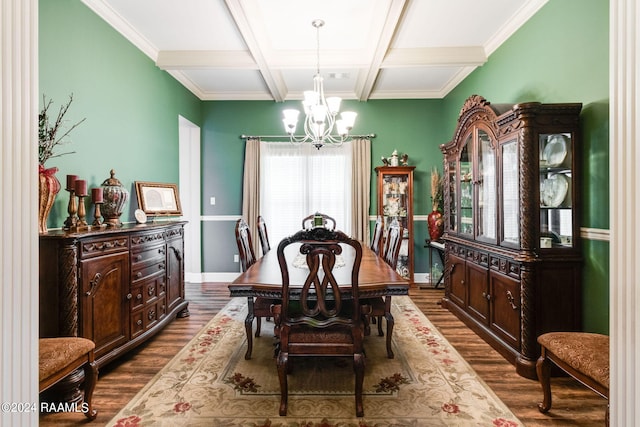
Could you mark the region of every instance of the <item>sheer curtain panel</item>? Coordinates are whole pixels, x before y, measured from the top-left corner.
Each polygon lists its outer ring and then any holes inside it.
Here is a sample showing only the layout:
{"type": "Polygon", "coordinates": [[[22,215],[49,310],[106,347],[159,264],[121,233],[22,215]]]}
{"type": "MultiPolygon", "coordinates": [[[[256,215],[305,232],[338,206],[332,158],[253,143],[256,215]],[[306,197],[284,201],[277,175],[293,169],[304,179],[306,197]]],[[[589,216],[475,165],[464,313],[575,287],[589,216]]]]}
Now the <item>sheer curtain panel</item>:
{"type": "Polygon", "coordinates": [[[275,243],[301,229],[301,220],[308,215],[317,212],[322,212],[336,219],[337,228],[349,235],[353,232],[351,219],[352,215],[352,143],[346,143],[339,147],[324,147],[319,150],[309,144],[294,145],[289,142],[267,142],[261,141],[261,171],[260,188],[261,200],[260,205],[261,213],[269,225],[269,234],[275,243]]]}

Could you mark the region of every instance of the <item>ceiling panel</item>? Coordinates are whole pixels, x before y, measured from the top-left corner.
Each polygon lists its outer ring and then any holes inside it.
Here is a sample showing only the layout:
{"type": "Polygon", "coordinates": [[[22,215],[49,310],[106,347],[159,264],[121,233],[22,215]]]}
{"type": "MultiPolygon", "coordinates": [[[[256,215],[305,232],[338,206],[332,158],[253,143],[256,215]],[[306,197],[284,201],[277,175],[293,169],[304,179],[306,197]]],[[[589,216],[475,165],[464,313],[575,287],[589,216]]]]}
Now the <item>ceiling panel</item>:
{"type": "Polygon", "coordinates": [[[358,0],[107,0],[82,0],[86,5],[202,100],[284,100],[301,98],[302,91],[312,88],[312,79],[318,65],[325,80],[325,93],[353,99],[442,98],[471,72],[486,61],[490,54],[544,5],[547,0],[358,0]],[[315,19],[323,19],[325,24],[318,33],[311,23],[315,19]],[[347,75],[341,79],[330,78],[331,73],[347,75]],[[316,50],[319,35],[320,52],[316,50]]]}

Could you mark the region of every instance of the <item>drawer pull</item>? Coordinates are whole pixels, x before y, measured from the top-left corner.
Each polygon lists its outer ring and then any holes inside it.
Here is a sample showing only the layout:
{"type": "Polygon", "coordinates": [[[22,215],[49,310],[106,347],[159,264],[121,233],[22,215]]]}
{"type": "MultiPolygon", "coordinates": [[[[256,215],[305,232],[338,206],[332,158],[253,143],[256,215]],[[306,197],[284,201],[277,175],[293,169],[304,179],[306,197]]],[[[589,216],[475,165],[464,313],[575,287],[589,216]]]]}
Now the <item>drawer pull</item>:
{"type": "Polygon", "coordinates": [[[143,256],[142,258],[142,255],[137,255],[135,258],[136,261],[138,261],[142,260],[143,256]]]}
{"type": "Polygon", "coordinates": [[[136,297],[137,300],[142,300],[142,295],[140,292],[136,297]]]}
{"type": "Polygon", "coordinates": [[[137,326],[141,326],[142,324],[142,320],[139,320],[136,322],[137,326]]]}
{"type": "Polygon", "coordinates": [[[492,300],[491,299],[491,295],[486,293],[487,292],[482,292],[482,296],[488,301],[492,300]]]}
{"type": "Polygon", "coordinates": [[[136,274],[136,278],[138,278],[138,279],[142,277],[142,272],[137,272],[136,274]]]}
{"type": "Polygon", "coordinates": [[[133,297],[131,293],[129,293],[130,294],[127,294],[126,298],[128,299],[126,300],[131,300],[132,298],[133,297]]]}
{"type": "Polygon", "coordinates": [[[507,299],[509,302],[513,310],[517,310],[518,308],[519,307],[515,304],[515,300],[511,292],[509,291],[506,292],[507,299]]]}

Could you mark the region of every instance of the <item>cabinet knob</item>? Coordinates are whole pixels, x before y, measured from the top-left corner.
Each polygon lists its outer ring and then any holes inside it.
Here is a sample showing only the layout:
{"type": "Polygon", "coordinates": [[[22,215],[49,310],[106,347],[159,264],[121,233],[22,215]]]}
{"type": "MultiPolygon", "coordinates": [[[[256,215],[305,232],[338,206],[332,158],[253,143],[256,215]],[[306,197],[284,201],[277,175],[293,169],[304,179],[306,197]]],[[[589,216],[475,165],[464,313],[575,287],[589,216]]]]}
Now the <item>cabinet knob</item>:
{"type": "Polygon", "coordinates": [[[491,295],[486,293],[487,292],[482,292],[482,296],[488,301],[492,300],[491,299],[491,295]]]}
{"type": "Polygon", "coordinates": [[[136,274],[136,278],[138,278],[138,279],[142,277],[142,272],[137,272],[136,274]]]}
{"type": "Polygon", "coordinates": [[[136,322],[137,326],[141,326],[142,324],[142,320],[139,320],[136,322]]]}
{"type": "Polygon", "coordinates": [[[142,260],[142,255],[137,255],[135,258],[136,261],[138,261],[142,260]]]}
{"type": "Polygon", "coordinates": [[[142,295],[140,292],[136,297],[137,300],[142,300],[142,295]]]}
{"type": "Polygon", "coordinates": [[[126,298],[128,299],[126,300],[130,300],[132,299],[132,295],[130,292],[129,294],[127,294],[126,298]]]}

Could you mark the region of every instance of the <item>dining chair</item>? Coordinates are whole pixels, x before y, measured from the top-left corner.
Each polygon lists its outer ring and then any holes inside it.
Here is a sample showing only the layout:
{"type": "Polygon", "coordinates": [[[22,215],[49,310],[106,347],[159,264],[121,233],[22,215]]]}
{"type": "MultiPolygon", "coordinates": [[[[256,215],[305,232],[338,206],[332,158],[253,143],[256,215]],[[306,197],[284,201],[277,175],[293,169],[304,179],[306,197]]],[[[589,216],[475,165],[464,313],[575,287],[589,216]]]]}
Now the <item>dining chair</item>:
{"type": "MultiPolygon", "coordinates": [[[[248,296],[249,313],[253,313],[253,316],[248,316],[245,320],[245,325],[247,340],[247,350],[245,354],[245,359],[251,359],[253,341],[252,337],[253,319],[256,318],[256,328],[255,337],[259,337],[261,332],[261,318],[267,318],[271,317],[271,305],[280,303],[280,301],[272,299],[260,297],[255,297],[248,296]]],[[[242,271],[244,272],[257,261],[253,248],[253,244],[250,230],[248,225],[245,220],[241,218],[236,222],[235,233],[239,254],[242,271]]]]}
{"type": "Polygon", "coordinates": [[[257,228],[263,255],[270,251],[270,245],[267,230],[266,224],[262,216],[257,216],[257,228]]]}
{"type": "Polygon", "coordinates": [[[322,226],[329,229],[334,230],[336,229],[336,223],[335,219],[325,214],[320,213],[316,212],[315,214],[310,215],[306,217],[302,220],[302,229],[309,229],[315,227],[315,217],[322,217],[323,222],[322,226]]]}
{"type": "MultiPolygon", "coordinates": [[[[371,320],[377,322],[378,336],[383,336],[382,319],[384,317],[386,321],[386,346],[388,358],[394,358],[394,354],[392,350],[392,335],[394,324],[394,320],[391,314],[391,296],[387,294],[384,298],[380,297],[363,299],[362,304],[366,305],[371,309],[364,315],[365,323],[365,332],[369,334],[371,320]]],[[[403,228],[395,218],[386,229],[382,258],[391,268],[396,269],[403,235],[403,228]]]]}
{"type": "Polygon", "coordinates": [[[379,255],[382,242],[381,238],[383,233],[383,221],[381,216],[377,216],[376,222],[374,228],[373,234],[370,243],[370,247],[376,255],[379,255]]]}
{"type": "MultiPolygon", "coordinates": [[[[277,316],[279,328],[278,336],[279,340],[276,363],[280,384],[281,398],[279,413],[282,417],[287,415],[288,389],[287,375],[292,373],[292,359],[299,357],[329,356],[352,357],[355,376],[355,402],[356,416],[360,417],[364,416],[362,396],[365,362],[363,347],[364,326],[361,311],[358,282],[360,266],[362,258],[362,246],[358,241],[349,237],[342,232],[318,227],[300,231],[294,235],[282,240],[278,246],[277,253],[282,279],[282,304],[274,307],[274,316],[277,316]],[[289,261],[285,256],[285,249],[290,245],[297,242],[301,243],[299,253],[306,257],[307,271],[303,286],[295,288],[295,300],[290,292],[289,267],[296,254],[289,254],[289,261]],[[354,251],[353,262],[338,268],[350,268],[350,279],[351,285],[342,283],[342,293],[333,271],[336,264],[336,256],[342,253],[342,245],[349,245],[354,251]]],[[[306,375],[302,371],[297,375],[306,375]]]]}

